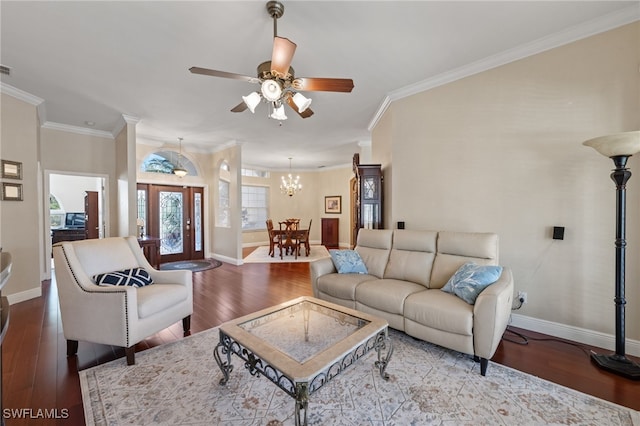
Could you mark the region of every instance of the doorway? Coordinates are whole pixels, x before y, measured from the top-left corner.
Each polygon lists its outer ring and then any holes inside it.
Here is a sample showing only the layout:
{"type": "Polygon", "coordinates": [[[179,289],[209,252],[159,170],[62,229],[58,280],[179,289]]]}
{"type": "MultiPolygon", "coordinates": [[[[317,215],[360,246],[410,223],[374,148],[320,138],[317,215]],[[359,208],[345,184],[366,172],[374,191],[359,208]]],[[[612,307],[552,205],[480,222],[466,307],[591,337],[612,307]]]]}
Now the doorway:
{"type": "Polygon", "coordinates": [[[142,184],[137,184],[138,214],[139,223],[143,224],[143,234],[160,240],[160,263],[199,259],[204,259],[204,235],[203,224],[204,192],[202,187],[195,187],[149,184],[142,184]]]}

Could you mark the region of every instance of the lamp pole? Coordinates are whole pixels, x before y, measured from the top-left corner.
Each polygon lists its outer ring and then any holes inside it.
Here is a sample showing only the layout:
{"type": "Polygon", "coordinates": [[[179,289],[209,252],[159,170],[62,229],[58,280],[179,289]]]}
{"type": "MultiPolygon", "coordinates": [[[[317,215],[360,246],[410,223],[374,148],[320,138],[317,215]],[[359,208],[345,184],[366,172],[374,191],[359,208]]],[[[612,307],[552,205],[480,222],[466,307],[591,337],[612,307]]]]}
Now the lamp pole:
{"type": "Polygon", "coordinates": [[[630,132],[626,134],[620,134],[593,139],[583,144],[591,146],[602,154],[609,157],[613,160],[615,168],[610,175],[616,186],[616,217],[615,264],[615,354],[591,354],[592,360],[598,367],[633,380],[640,380],[640,366],[626,357],[625,352],[625,291],[626,211],[626,185],[632,174],[626,166],[628,158],[640,149],[640,132],[630,132]]]}

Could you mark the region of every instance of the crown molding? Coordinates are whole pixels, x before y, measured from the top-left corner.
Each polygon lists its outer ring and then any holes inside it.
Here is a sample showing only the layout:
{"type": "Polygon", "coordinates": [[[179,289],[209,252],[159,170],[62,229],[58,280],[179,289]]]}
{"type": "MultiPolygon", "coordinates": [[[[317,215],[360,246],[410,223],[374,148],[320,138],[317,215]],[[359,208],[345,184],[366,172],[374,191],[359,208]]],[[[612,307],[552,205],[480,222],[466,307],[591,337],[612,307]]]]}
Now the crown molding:
{"type": "Polygon", "coordinates": [[[572,27],[551,35],[533,41],[446,72],[390,92],[385,98],[369,124],[368,129],[371,133],[392,102],[438,87],[472,75],[476,74],[564,45],[640,20],[640,3],[572,27]]]}
{"type": "Polygon", "coordinates": [[[126,125],[131,125],[135,126],[140,120],[140,118],[133,116],[125,114],[121,114],[121,116],[118,120],[114,128],[111,132],[112,138],[116,138],[126,125]]]}
{"type": "Polygon", "coordinates": [[[22,90],[12,86],[3,82],[0,82],[0,89],[1,93],[3,93],[28,103],[34,106],[38,106],[44,103],[44,99],[38,97],[22,90]]]}
{"type": "Polygon", "coordinates": [[[112,140],[115,138],[111,132],[92,129],[87,128],[83,127],[64,124],[49,121],[45,121],[41,126],[41,128],[54,130],[77,134],[98,137],[112,140]]]}

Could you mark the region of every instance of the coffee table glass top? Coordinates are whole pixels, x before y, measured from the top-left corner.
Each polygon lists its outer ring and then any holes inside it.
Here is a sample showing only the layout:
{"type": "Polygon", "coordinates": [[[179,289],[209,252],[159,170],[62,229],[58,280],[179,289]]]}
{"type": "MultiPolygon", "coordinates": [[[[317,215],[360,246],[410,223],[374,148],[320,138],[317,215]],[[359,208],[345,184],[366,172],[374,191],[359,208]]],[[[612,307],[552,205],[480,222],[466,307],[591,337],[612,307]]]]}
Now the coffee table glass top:
{"type": "MultiPolygon", "coordinates": [[[[308,380],[367,342],[373,342],[376,336],[381,333],[386,334],[388,324],[386,320],[371,315],[315,298],[305,296],[225,323],[220,326],[220,332],[248,350],[262,361],[296,381],[308,380]]],[[[370,346],[361,351],[368,352],[370,346]]]]}
{"type": "Polygon", "coordinates": [[[280,351],[302,364],[317,354],[341,341],[371,322],[370,321],[313,302],[309,300],[303,300],[298,303],[274,311],[242,323],[238,324],[238,326],[255,336],[269,343],[280,351]]]}

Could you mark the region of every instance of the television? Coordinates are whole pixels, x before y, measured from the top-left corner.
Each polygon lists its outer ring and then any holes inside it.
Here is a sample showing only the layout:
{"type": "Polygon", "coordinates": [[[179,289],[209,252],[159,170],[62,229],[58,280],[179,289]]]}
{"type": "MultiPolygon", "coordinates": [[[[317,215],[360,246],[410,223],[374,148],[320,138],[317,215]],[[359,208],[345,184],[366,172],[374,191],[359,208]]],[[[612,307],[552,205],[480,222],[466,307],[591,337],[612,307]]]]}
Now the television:
{"type": "Polygon", "coordinates": [[[70,229],[83,229],[85,226],[85,212],[70,212],[65,214],[65,223],[64,227],[70,229]]]}

